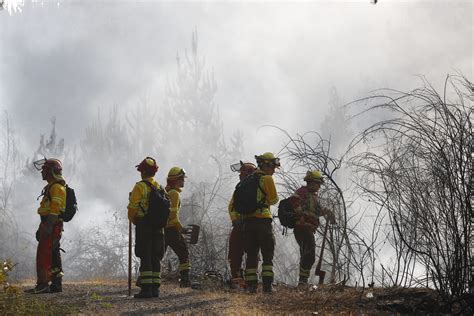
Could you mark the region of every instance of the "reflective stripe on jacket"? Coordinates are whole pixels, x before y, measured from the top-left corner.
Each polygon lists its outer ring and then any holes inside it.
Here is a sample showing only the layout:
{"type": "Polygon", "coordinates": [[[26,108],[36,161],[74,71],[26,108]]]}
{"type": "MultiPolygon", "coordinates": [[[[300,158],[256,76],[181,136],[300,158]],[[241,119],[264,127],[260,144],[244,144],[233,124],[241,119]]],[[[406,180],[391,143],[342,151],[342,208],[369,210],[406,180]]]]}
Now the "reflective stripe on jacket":
{"type": "Polygon", "coordinates": [[[272,219],[272,214],[270,210],[270,205],[276,204],[279,200],[274,181],[272,175],[267,175],[260,170],[258,168],[256,172],[261,174],[259,185],[257,193],[257,201],[261,201],[265,206],[256,210],[257,211],[244,217],[245,218],[253,218],[251,217],[260,218],[268,218],[272,219]]]}
{"type": "Polygon", "coordinates": [[[306,185],[297,190],[290,198],[290,201],[294,209],[303,213],[303,216],[300,216],[296,223],[295,228],[299,228],[312,230],[316,230],[319,225],[319,221],[318,217],[325,215],[325,213],[320,204],[318,200],[318,196],[316,192],[310,192],[306,185]]]}
{"type": "Polygon", "coordinates": [[[39,215],[44,216],[51,214],[55,215],[59,215],[65,211],[66,201],[66,190],[64,184],[57,182],[47,185],[44,189],[45,194],[44,194],[37,212],[39,215]]]}
{"type": "Polygon", "coordinates": [[[136,183],[129,197],[128,212],[128,217],[131,222],[135,224],[137,219],[144,217],[148,209],[149,203],[149,195],[151,190],[147,184],[142,182],[142,181],[146,181],[152,184],[155,188],[161,188],[157,181],[155,181],[153,177],[148,177],[139,182],[136,183]]]}
{"type": "Polygon", "coordinates": [[[290,201],[295,209],[301,206],[301,211],[317,216],[321,216],[325,215],[323,210],[319,202],[318,198],[318,194],[315,192],[310,192],[307,187],[308,186],[304,186],[300,188],[291,196],[290,201]]]}
{"type": "Polygon", "coordinates": [[[174,227],[179,230],[181,230],[182,226],[179,219],[179,213],[181,205],[180,199],[180,195],[181,189],[179,188],[174,188],[166,187],[166,190],[169,196],[170,200],[170,213],[166,228],[167,227],[174,227]]]}

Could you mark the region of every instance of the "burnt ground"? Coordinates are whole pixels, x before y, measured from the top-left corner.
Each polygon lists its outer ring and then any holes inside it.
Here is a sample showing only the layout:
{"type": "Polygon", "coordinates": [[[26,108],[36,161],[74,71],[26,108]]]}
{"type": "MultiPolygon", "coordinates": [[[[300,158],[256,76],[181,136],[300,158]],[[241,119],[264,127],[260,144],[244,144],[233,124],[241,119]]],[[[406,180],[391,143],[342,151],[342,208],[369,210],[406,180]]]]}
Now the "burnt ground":
{"type": "MultiPolygon", "coordinates": [[[[346,315],[384,315],[407,314],[471,314],[469,298],[449,306],[443,303],[431,289],[405,289],[397,288],[362,290],[353,288],[332,286],[297,288],[280,285],[275,287],[275,292],[271,295],[260,293],[251,295],[239,290],[231,290],[221,285],[204,284],[201,289],[179,288],[177,283],[165,283],[162,287],[160,297],[151,299],[136,299],[128,296],[127,281],[96,280],[80,282],[65,282],[62,293],[33,295],[29,294],[21,294],[0,297],[0,314],[43,314],[56,315],[71,314],[90,315],[94,314],[131,315],[166,314],[213,314],[217,315],[226,314],[263,315],[261,314],[298,315],[337,314],[346,315]]],[[[29,288],[24,284],[16,285],[21,289],[29,288]]],[[[138,288],[133,287],[132,293],[138,292],[138,288]]]]}

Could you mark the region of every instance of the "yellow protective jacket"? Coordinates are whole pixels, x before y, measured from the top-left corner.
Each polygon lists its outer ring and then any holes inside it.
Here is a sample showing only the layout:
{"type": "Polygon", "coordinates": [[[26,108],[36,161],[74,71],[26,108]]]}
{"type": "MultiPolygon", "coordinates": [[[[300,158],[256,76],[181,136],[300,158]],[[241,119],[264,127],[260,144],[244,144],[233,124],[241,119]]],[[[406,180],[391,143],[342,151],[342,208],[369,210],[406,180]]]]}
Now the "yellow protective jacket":
{"type": "Polygon", "coordinates": [[[135,224],[137,223],[137,220],[144,217],[148,209],[149,205],[149,197],[151,190],[147,184],[142,182],[143,181],[146,181],[150,183],[158,189],[162,187],[155,181],[153,177],[148,177],[150,178],[145,178],[140,181],[136,183],[129,197],[128,212],[128,217],[131,222],[135,224]]]}
{"type": "Polygon", "coordinates": [[[50,214],[59,215],[65,211],[66,201],[66,192],[65,185],[64,181],[59,182],[55,181],[48,184],[43,190],[44,194],[37,212],[42,216],[46,216],[50,214]]]}
{"type": "Polygon", "coordinates": [[[167,186],[166,189],[170,199],[170,213],[166,228],[171,228],[169,227],[175,228],[181,232],[182,226],[180,222],[179,217],[179,213],[181,205],[180,198],[180,192],[183,191],[179,188],[172,188],[167,186]]]}
{"type": "Polygon", "coordinates": [[[270,205],[276,204],[279,200],[274,181],[272,175],[267,175],[259,169],[255,171],[261,175],[257,195],[257,200],[264,202],[265,206],[256,210],[256,212],[244,216],[244,219],[249,218],[267,218],[272,219],[272,214],[270,210],[270,205]]]}

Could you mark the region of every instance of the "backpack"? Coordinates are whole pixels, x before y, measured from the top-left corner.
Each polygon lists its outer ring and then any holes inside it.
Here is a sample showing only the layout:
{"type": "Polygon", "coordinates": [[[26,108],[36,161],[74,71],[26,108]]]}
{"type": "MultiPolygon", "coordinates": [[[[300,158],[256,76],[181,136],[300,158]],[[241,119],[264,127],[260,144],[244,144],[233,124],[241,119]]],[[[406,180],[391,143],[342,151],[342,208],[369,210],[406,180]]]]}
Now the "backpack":
{"type": "Polygon", "coordinates": [[[278,217],[282,226],[289,228],[294,228],[296,223],[296,219],[295,214],[293,207],[290,202],[289,198],[288,198],[281,200],[278,207],[278,217]]]}
{"type": "MultiPolygon", "coordinates": [[[[74,189],[73,189],[66,184],[64,185],[66,192],[66,203],[64,212],[59,215],[59,219],[62,219],[63,222],[68,222],[73,218],[77,211],[78,210],[77,205],[77,200],[76,198],[74,189]]],[[[48,189],[47,196],[51,202],[51,198],[49,190],[48,189]]]]}
{"type": "Polygon", "coordinates": [[[65,185],[66,193],[66,205],[64,213],[60,214],[59,218],[63,220],[63,222],[68,222],[73,218],[77,211],[78,210],[77,205],[77,200],[75,195],[75,191],[67,185],[65,185]]]}
{"type": "Polygon", "coordinates": [[[148,210],[141,221],[154,230],[164,228],[167,224],[170,212],[170,201],[168,196],[165,190],[161,187],[157,189],[157,188],[147,181],[140,181],[145,183],[151,189],[149,199],[149,205],[148,210]]]}
{"type": "MultiPolygon", "coordinates": [[[[243,215],[247,215],[253,213],[258,209],[266,205],[263,201],[257,201],[257,192],[260,186],[259,184],[261,176],[261,174],[253,173],[242,180],[237,184],[234,193],[234,208],[236,212],[243,215]]],[[[259,189],[264,192],[262,188],[259,189]]]]}

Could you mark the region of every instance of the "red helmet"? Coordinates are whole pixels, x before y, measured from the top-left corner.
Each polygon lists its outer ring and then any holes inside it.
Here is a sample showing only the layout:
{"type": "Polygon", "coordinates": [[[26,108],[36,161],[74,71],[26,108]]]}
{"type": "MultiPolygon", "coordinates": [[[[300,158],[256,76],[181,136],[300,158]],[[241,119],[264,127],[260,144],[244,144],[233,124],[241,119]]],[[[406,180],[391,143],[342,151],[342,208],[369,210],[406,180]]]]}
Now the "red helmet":
{"type": "Polygon", "coordinates": [[[241,176],[245,177],[251,174],[256,170],[256,166],[252,163],[239,161],[239,163],[232,164],[230,167],[232,171],[237,172],[239,172],[241,176]]]}
{"type": "Polygon", "coordinates": [[[158,170],[159,167],[158,166],[156,163],[155,159],[151,157],[147,157],[139,164],[135,166],[139,172],[144,172],[148,174],[155,174],[158,170]]]}
{"type": "Polygon", "coordinates": [[[253,173],[257,169],[255,165],[252,163],[241,163],[240,174],[245,177],[253,173]]]}
{"type": "Polygon", "coordinates": [[[44,163],[42,167],[42,169],[46,169],[47,171],[52,172],[53,175],[62,175],[62,171],[63,169],[61,161],[57,159],[47,159],[44,163]]]}

